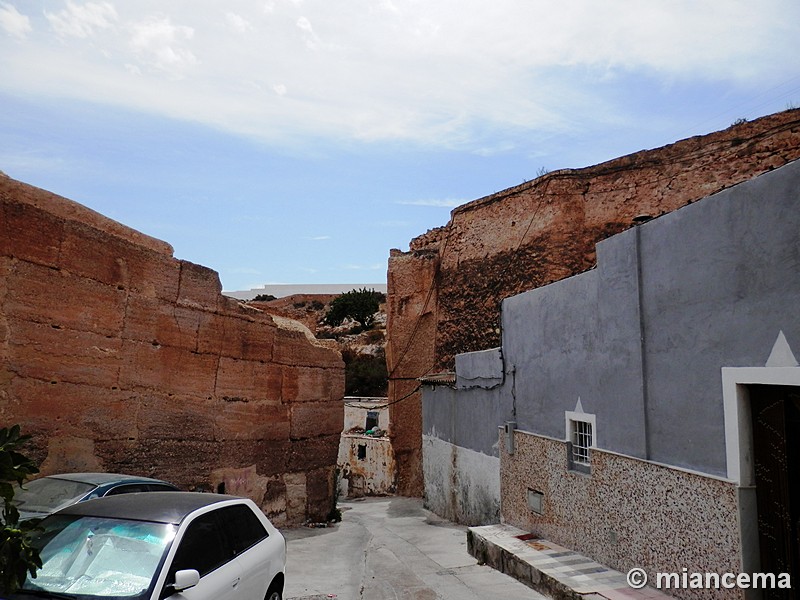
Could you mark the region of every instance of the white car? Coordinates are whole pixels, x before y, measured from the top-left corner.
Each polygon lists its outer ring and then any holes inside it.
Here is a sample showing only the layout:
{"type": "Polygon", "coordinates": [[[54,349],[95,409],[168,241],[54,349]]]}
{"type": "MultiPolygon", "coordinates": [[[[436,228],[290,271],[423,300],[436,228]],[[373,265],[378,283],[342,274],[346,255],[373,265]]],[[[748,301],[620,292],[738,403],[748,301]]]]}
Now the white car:
{"type": "Polygon", "coordinates": [[[179,600],[280,600],[283,595],[287,546],[282,535],[251,500],[222,495],[186,492],[147,492],[101,498],[69,506],[46,518],[39,524],[43,531],[34,539],[44,564],[35,577],[28,577],[19,591],[10,597],[16,599],[41,598],[91,600],[179,600]]]}

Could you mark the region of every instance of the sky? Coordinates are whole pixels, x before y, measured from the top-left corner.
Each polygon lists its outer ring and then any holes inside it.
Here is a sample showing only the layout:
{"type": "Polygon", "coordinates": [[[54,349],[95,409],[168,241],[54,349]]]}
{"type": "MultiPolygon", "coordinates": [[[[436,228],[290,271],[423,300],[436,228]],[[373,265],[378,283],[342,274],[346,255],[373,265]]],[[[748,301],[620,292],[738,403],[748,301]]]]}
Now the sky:
{"type": "Polygon", "coordinates": [[[800,105],[800,3],[795,0],[377,0],[108,0],[0,0],[0,170],[12,177],[69,198],[173,246],[177,257],[218,270],[225,291],[246,290],[276,283],[385,283],[390,248],[406,250],[411,239],[447,222],[454,207],[562,168],[578,168],[725,128],[739,119],[752,119],[800,105]]]}

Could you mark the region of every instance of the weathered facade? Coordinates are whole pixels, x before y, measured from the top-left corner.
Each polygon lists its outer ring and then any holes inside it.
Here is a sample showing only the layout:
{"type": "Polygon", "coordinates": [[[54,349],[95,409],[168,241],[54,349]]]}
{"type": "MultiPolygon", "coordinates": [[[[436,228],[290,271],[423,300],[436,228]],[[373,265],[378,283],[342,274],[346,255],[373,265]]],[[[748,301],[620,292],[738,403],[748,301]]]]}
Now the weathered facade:
{"type": "Polygon", "coordinates": [[[425,506],[451,521],[467,525],[495,524],[500,522],[500,469],[497,425],[507,413],[503,395],[504,371],[502,352],[499,348],[455,356],[456,372],[451,378],[436,377],[424,379],[423,396],[423,429],[422,438],[425,506]]]}
{"type": "MultiPolygon", "coordinates": [[[[503,521],[564,545],[622,571],[641,566],[655,581],[655,573],[791,573],[793,581],[800,577],[790,549],[796,547],[800,474],[800,368],[795,354],[800,347],[800,322],[795,315],[800,293],[800,160],[598,243],[596,269],[504,300],[502,308],[502,344],[498,350],[457,356],[456,368],[464,389],[426,388],[424,402],[426,441],[457,446],[451,451],[481,453],[485,470],[492,461],[500,471],[496,493],[503,521]],[[494,436],[497,444],[487,452],[488,439],[494,436]]],[[[458,487],[447,491],[465,515],[484,490],[451,479],[458,487]]],[[[745,597],[743,590],[671,590],[683,598],[745,597]]],[[[432,487],[443,486],[432,473],[432,487]]]]}
{"type": "Polygon", "coordinates": [[[318,344],[304,325],[244,307],[237,301],[223,296],[217,272],[173,257],[171,247],[61,197],[0,175],[0,421],[19,424],[33,436],[33,453],[44,473],[85,470],[119,471],[162,477],[188,489],[220,490],[251,497],[279,524],[324,519],[333,504],[334,474],[343,419],[344,372],[340,353],[318,344]]]}
{"type": "Polygon", "coordinates": [[[391,445],[387,433],[389,416],[385,398],[370,398],[346,397],[344,402],[345,412],[345,419],[339,451],[340,494],[351,498],[392,494],[395,490],[395,468],[391,445]]]}
{"type": "Polygon", "coordinates": [[[412,240],[409,252],[391,251],[388,275],[388,336],[387,359],[390,374],[391,434],[398,466],[399,493],[422,495],[421,393],[413,393],[421,376],[452,367],[454,354],[496,347],[500,341],[500,305],[503,299],[584,271],[596,265],[595,243],[631,227],[640,215],[659,216],[800,158],[800,110],[789,110],[705,136],[693,137],[655,150],[643,151],[584,169],[561,170],[454,209],[448,224],[412,240]]]}

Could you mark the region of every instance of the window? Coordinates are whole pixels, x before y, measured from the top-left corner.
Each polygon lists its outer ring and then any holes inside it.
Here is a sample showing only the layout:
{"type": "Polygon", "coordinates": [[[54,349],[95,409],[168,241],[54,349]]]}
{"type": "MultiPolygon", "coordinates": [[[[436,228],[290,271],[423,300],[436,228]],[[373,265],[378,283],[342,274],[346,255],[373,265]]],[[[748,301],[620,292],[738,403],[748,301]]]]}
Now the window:
{"type": "Polygon", "coordinates": [[[570,470],[589,474],[591,470],[591,450],[596,447],[596,418],[594,414],[585,413],[579,399],[575,411],[565,411],[567,452],[567,463],[570,470]]]}
{"type": "Polygon", "coordinates": [[[231,552],[220,530],[216,516],[214,511],[199,516],[191,522],[182,539],[173,561],[171,572],[171,580],[174,580],[175,572],[185,569],[196,569],[202,577],[231,559],[231,552]]]}
{"type": "Polygon", "coordinates": [[[106,493],[106,496],[111,496],[132,493],[144,492],[148,491],[148,486],[145,484],[126,484],[124,485],[120,485],[113,488],[106,493]]]}
{"type": "Polygon", "coordinates": [[[379,411],[367,411],[365,425],[365,430],[368,431],[375,428],[379,425],[379,411]]]}
{"type": "Polygon", "coordinates": [[[223,508],[218,511],[223,527],[229,537],[234,555],[240,554],[268,536],[266,529],[259,519],[247,505],[236,505],[223,508]]]}
{"type": "Polygon", "coordinates": [[[178,491],[176,487],[166,484],[148,484],[149,491],[178,491]]]}
{"type": "Polygon", "coordinates": [[[590,465],[589,454],[589,450],[592,446],[592,424],[585,421],[571,421],[572,462],[580,464],[586,465],[590,465]]]}

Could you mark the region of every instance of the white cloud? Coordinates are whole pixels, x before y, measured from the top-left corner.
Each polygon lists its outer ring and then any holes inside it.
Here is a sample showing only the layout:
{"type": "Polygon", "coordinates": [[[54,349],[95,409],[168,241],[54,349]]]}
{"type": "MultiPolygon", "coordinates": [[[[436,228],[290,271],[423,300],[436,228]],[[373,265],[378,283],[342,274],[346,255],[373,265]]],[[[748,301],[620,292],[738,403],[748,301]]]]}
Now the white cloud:
{"type": "Polygon", "coordinates": [[[4,2],[0,2],[0,27],[10,35],[17,38],[25,38],[32,30],[29,17],[19,12],[15,7],[4,2]]]}
{"type": "Polygon", "coordinates": [[[69,36],[79,38],[86,38],[92,35],[96,29],[106,29],[112,27],[118,16],[114,6],[108,2],[89,2],[80,4],[67,0],[67,7],[56,14],[45,11],[45,16],[56,33],[61,36],[69,36]]]}
{"type": "Polygon", "coordinates": [[[225,16],[228,23],[231,28],[238,33],[245,33],[253,29],[252,24],[246,19],[240,15],[232,12],[227,12],[225,16]]]}
{"type": "Polygon", "coordinates": [[[332,239],[332,237],[328,235],[319,235],[321,236],[306,237],[305,239],[312,241],[323,241],[332,239]]]}
{"type": "Polygon", "coordinates": [[[304,16],[300,16],[297,20],[296,24],[298,29],[300,29],[303,33],[303,37],[306,47],[312,50],[317,49],[320,43],[320,39],[316,34],[308,18],[304,16]]]}
{"type": "Polygon", "coordinates": [[[23,0],[0,0],[0,26],[14,37],[27,36],[24,48],[0,43],[1,89],[30,94],[60,94],[196,121],[239,134],[283,144],[314,137],[368,140],[398,140],[460,148],[485,156],[516,149],[518,138],[533,130],[556,134],[570,130],[576,122],[626,120],[625,99],[601,96],[600,84],[637,77],[664,86],[698,82],[764,90],[796,75],[792,57],[800,55],[800,4],[793,0],[594,0],[567,0],[556,6],[546,0],[439,0],[433,3],[416,0],[352,0],[344,5],[322,0],[266,0],[253,5],[237,0],[228,3],[225,13],[211,0],[167,3],[157,0],[117,3],[44,0],[46,18],[59,36],[58,44],[17,11],[23,0]]]}
{"type": "Polygon", "coordinates": [[[130,44],[136,56],[144,63],[163,71],[176,72],[183,68],[198,63],[197,58],[185,44],[194,37],[194,28],[182,25],[173,25],[169,17],[151,17],[144,21],[136,23],[131,26],[132,35],[130,44]]]}

